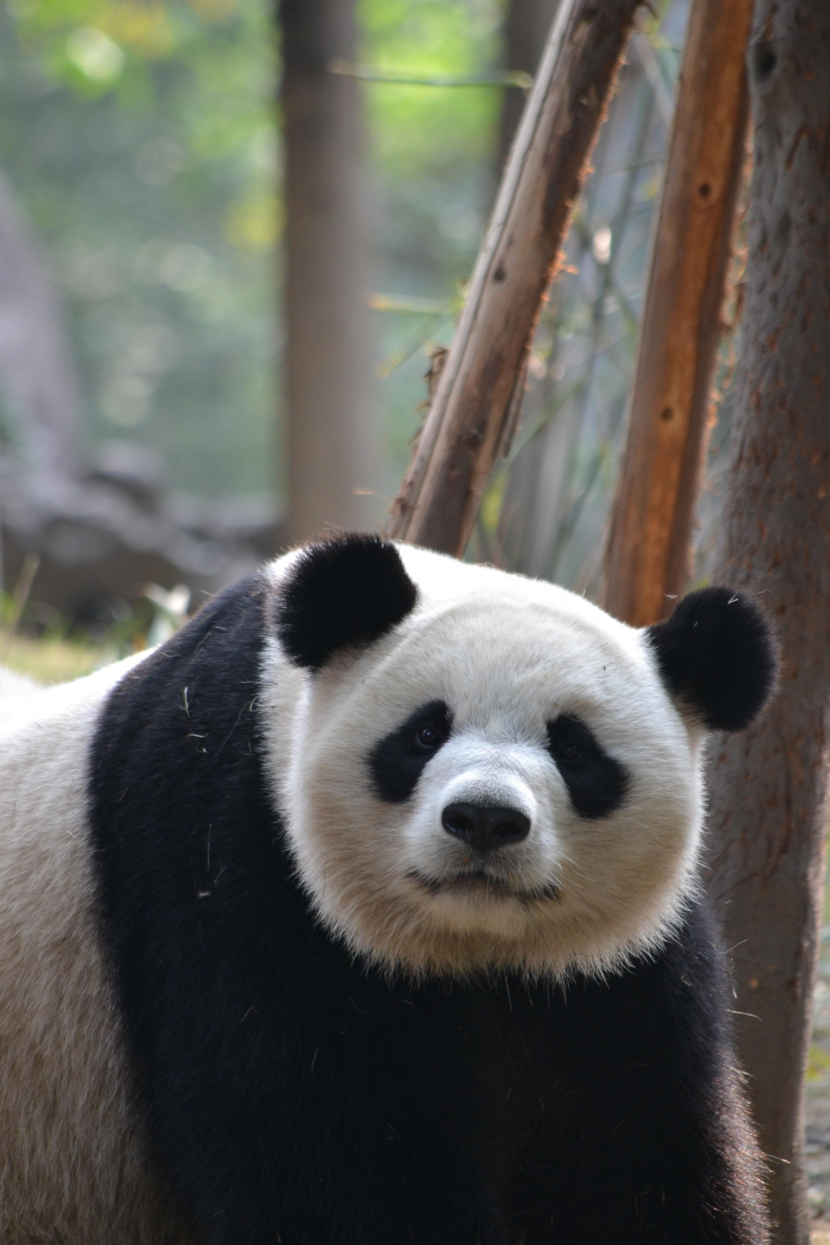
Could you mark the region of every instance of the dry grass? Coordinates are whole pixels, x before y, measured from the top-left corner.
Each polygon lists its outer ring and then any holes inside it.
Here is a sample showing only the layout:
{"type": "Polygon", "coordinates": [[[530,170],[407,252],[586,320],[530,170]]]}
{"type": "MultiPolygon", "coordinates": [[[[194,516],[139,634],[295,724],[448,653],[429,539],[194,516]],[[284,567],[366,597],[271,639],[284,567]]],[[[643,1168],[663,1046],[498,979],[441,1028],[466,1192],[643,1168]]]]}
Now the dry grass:
{"type": "Polygon", "coordinates": [[[115,659],[116,654],[103,647],[59,639],[46,639],[36,640],[26,636],[0,631],[0,664],[17,673],[26,675],[42,683],[49,684],[66,681],[85,675],[115,659]]]}

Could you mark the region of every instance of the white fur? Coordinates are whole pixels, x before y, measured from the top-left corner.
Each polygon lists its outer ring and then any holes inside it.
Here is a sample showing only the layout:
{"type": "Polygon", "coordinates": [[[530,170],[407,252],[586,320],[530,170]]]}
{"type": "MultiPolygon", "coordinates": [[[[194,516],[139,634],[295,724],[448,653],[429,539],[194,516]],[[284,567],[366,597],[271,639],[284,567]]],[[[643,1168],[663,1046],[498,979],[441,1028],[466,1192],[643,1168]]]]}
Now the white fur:
{"type": "Polygon", "coordinates": [[[86,807],[87,752],[105,694],[136,660],[132,659],[74,683],[49,689],[37,689],[15,679],[14,694],[0,702],[0,1206],[1,1245],[172,1245],[186,1242],[145,1160],[143,1139],[131,1104],[114,999],[94,930],[86,807]]]}
{"type": "MultiPolygon", "coordinates": [[[[354,948],[390,967],[458,973],[508,966],[561,978],[578,967],[593,974],[619,968],[635,953],[657,949],[675,925],[694,883],[703,801],[700,766],[701,733],[671,704],[643,634],[618,622],[588,602],[558,587],[404,546],[399,551],[420,593],[417,608],[399,627],[363,652],[342,655],[313,677],[289,670],[276,642],[271,645],[264,664],[265,718],[273,793],[282,810],[300,876],[322,921],[354,948]],[[546,722],[564,712],[581,716],[606,751],[624,765],[632,782],[623,805],[609,816],[591,821],[575,814],[560,774],[546,749],[546,722]],[[372,789],[366,760],[374,744],[425,702],[445,699],[455,716],[452,737],[427,765],[412,800],[399,806],[382,803],[372,789]],[[522,809],[533,823],[526,841],[503,849],[489,866],[495,885],[426,889],[413,874],[438,882],[464,868],[466,848],[442,829],[440,812],[449,802],[483,800],[522,809]],[[554,885],[557,897],[528,899],[554,885]]],[[[272,571],[277,581],[291,563],[277,564],[272,571]]]]}
{"type": "Polygon", "coordinates": [[[38,684],[30,678],[12,671],[4,667],[0,667],[0,698],[30,693],[38,689],[38,684]]]}

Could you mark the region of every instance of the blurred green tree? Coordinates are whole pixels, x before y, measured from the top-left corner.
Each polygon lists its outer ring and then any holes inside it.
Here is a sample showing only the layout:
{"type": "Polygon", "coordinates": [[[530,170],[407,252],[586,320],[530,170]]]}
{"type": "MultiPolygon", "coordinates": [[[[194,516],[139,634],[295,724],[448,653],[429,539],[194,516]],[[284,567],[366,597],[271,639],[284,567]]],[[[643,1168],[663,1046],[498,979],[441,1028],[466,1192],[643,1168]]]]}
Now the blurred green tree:
{"type": "Polygon", "coordinates": [[[129,0],[19,0],[0,13],[0,166],[4,167],[43,244],[64,299],[80,374],[88,441],[114,436],[138,439],[166,459],[174,486],[196,494],[273,492],[275,383],[274,284],[270,260],[281,217],[275,187],[276,147],[271,115],[276,56],[267,10],[255,0],[204,0],[134,3],[129,0]]]}

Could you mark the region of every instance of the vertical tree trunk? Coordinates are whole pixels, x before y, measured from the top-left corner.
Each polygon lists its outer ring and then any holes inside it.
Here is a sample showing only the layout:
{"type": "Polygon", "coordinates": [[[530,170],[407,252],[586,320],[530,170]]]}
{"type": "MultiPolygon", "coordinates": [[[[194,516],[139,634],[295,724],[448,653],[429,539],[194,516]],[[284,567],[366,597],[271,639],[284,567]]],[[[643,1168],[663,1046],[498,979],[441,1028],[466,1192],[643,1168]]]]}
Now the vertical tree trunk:
{"type": "Polygon", "coordinates": [[[716,579],[756,594],[777,622],[783,663],[780,693],[762,722],[747,734],[716,741],[711,758],[711,888],[732,945],[737,989],[737,1033],[763,1147],[772,1165],[772,1203],[780,1245],[806,1245],[809,1233],[803,1166],[802,1086],[808,1048],[822,896],[823,848],[827,814],[828,708],[830,701],[830,6],[826,0],[757,0],[749,59],[754,131],[751,226],[733,434],[735,456],[728,481],[716,579]]]}
{"type": "Polygon", "coordinates": [[[357,494],[355,489],[377,489],[380,433],[369,334],[366,176],[363,159],[363,130],[358,83],[352,78],[328,71],[332,59],[355,60],[357,38],[354,0],[280,0],[279,13],[282,26],[286,225],[287,421],[290,504],[286,536],[292,541],[309,537],[327,524],[372,528],[382,509],[374,497],[357,494]]]}
{"type": "Polygon", "coordinates": [[[745,62],[753,0],[694,0],[687,35],[640,338],[626,449],[612,515],[606,558],[606,609],[633,625],[647,625],[665,616],[689,576],[691,526],[705,447],[705,433],[736,199],[745,141],[747,110],[745,62]]]}
{"type": "Polygon", "coordinates": [[[20,211],[5,176],[0,174],[0,371],[7,404],[7,412],[15,426],[16,439],[25,461],[45,479],[76,476],[81,466],[81,455],[77,383],[58,297],[33,235],[20,211]]]}

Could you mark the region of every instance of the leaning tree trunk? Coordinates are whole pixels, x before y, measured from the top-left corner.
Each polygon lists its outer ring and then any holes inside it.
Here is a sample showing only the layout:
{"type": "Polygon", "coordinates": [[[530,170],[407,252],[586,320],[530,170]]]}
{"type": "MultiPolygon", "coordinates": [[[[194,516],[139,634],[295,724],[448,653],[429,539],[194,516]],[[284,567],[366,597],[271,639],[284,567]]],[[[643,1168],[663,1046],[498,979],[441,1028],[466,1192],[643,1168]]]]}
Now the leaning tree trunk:
{"type": "Polygon", "coordinates": [[[806,1245],[809,1233],[803,1166],[803,1079],[808,1048],[822,898],[823,846],[827,818],[828,706],[830,699],[830,6],[826,0],[758,0],[748,58],[754,127],[751,227],[733,435],[735,456],[728,481],[716,578],[758,596],[777,623],[783,663],[780,693],[762,723],[745,735],[717,741],[711,756],[711,891],[722,914],[735,965],[738,1041],[765,1153],[770,1155],[773,1211],[780,1245],[806,1245]]]}
{"type": "Polygon", "coordinates": [[[466,547],[492,466],[508,444],[519,408],[533,329],[556,266],[592,149],[641,0],[562,0],[522,122],[511,152],[463,310],[425,422],[391,516],[388,531],[391,537],[460,556],[466,547]]]}
{"type": "Polygon", "coordinates": [[[352,77],[329,71],[332,60],[354,61],[357,42],[354,0],[280,0],[279,10],[282,32],[286,223],[286,346],[289,515],[285,537],[290,540],[306,539],[327,524],[350,527],[373,527],[382,510],[371,492],[377,488],[377,446],[381,440],[370,345],[367,275],[369,230],[359,83],[352,77]]]}

